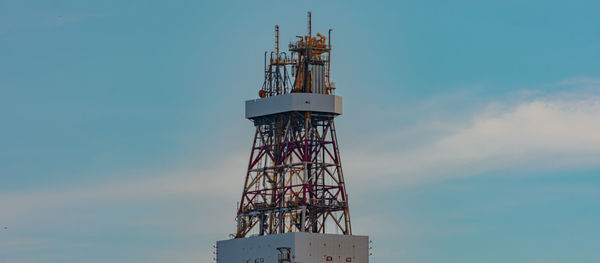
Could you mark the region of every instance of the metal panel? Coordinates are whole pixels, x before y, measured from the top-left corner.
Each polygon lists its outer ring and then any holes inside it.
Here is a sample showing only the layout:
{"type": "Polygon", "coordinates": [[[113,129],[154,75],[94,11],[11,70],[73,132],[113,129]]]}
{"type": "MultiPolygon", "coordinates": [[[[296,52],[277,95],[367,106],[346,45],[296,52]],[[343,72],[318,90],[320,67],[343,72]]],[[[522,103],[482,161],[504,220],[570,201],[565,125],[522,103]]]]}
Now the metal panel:
{"type": "Polygon", "coordinates": [[[361,263],[368,263],[369,259],[368,236],[362,236],[342,235],[299,232],[295,235],[295,262],[300,263],[311,263],[315,262],[336,263],[344,263],[348,262],[361,263]]]}
{"type": "Polygon", "coordinates": [[[279,247],[287,247],[292,248],[292,252],[293,254],[294,242],[294,233],[287,233],[283,234],[259,236],[219,241],[217,243],[217,263],[278,263],[277,256],[279,253],[277,249],[279,247]]]}
{"type": "Polygon", "coordinates": [[[333,95],[308,93],[292,93],[287,94],[246,101],[246,118],[251,119],[278,113],[297,111],[308,111],[328,113],[338,115],[342,114],[342,97],[333,95]]]}
{"type": "Polygon", "coordinates": [[[368,236],[363,236],[343,235],[300,232],[290,232],[288,233],[260,236],[227,240],[217,242],[217,263],[278,263],[278,256],[279,252],[276,248],[283,247],[290,248],[292,262],[299,263],[311,263],[315,262],[334,263],[344,263],[348,262],[359,263],[368,263],[369,259],[368,236]]]}

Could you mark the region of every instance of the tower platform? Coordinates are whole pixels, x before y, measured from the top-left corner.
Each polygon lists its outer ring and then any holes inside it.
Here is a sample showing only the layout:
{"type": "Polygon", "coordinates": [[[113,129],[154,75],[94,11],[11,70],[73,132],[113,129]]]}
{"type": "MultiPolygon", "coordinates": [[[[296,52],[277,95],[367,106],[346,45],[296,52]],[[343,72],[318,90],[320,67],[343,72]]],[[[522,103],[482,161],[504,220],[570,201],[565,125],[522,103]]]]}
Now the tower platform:
{"type": "Polygon", "coordinates": [[[286,112],[299,111],[306,111],[328,113],[336,115],[342,115],[342,97],[333,95],[312,93],[289,93],[281,95],[251,100],[247,100],[245,103],[245,117],[249,119],[254,119],[264,116],[286,112]]]}
{"type": "Polygon", "coordinates": [[[217,241],[217,263],[315,263],[319,262],[328,263],[344,263],[348,262],[361,263],[368,263],[369,257],[369,243],[368,236],[326,234],[302,232],[290,232],[285,233],[217,241]]]}

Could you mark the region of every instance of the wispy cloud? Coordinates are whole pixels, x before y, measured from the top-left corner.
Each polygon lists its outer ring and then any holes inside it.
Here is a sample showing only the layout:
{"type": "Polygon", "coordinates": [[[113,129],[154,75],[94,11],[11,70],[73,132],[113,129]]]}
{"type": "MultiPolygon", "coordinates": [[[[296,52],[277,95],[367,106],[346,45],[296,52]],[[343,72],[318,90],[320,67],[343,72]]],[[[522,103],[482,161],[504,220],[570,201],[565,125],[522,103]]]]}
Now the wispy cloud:
{"type": "MultiPolygon", "coordinates": [[[[182,168],[162,173],[149,173],[145,175],[138,175],[120,180],[111,181],[94,185],[80,186],[67,186],[63,188],[32,191],[9,192],[0,194],[0,206],[3,210],[0,214],[0,221],[6,224],[18,224],[24,219],[34,219],[48,211],[55,211],[46,215],[47,220],[49,215],[59,217],[65,214],[56,211],[67,211],[76,207],[101,206],[109,204],[135,204],[167,199],[190,199],[209,202],[222,201],[233,201],[232,197],[237,195],[241,187],[246,158],[241,154],[232,153],[220,163],[208,164],[201,168],[182,168]]],[[[235,207],[234,202],[226,207],[235,207]]]]}
{"type": "MultiPolygon", "coordinates": [[[[368,152],[360,151],[346,152],[345,169],[356,175],[355,179],[371,183],[389,184],[410,183],[465,176],[470,176],[487,172],[511,169],[520,169],[538,171],[575,167],[600,165],[600,98],[597,94],[600,89],[600,81],[593,78],[577,78],[563,81],[556,85],[577,86],[581,88],[576,91],[545,95],[539,94],[528,99],[516,101],[497,101],[491,102],[479,112],[458,123],[444,123],[444,120],[426,120],[436,124],[438,136],[431,136],[432,140],[424,141],[416,139],[418,143],[405,148],[398,147],[394,150],[371,148],[368,152]]],[[[436,134],[431,125],[416,124],[420,128],[411,134],[436,134]]],[[[405,128],[395,131],[399,134],[407,133],[405,128]]]]}
{"type": "MultiPolygon", "coordinates": [[[[19,191],[0,194],[0,227],[8,226],[0,234],[0,259],[17,260],[13,262],[35,262],[52,261],[57,251],[65,251],[70,260],[79,260],[86,254],[103,253],[103,249],[118,250],[122,248],[111,246],[109,241],[99,242],[98,239],[107,240],[114,238],[151,238],[161,243],[178,242],[182,240],[191,240],[195,247],[190,247],[188,243],[163,248],[152,253],[147,252],[137,256],[131,255],[121,262],[137,262],[158,261],[193,262],[199,260],[211,261],[211,245],[215,240],[226,238],[228,233],[233,233],[235,226],[233,216],[246,164],[246,156],[240,153],[230,153],[219,162],[211,162],[205,159],[201,166],[179,168],[169,172],[152,172],[142,175],[126,176],[121,180],[116,180],[94,185],[65,186],[61,188],[32,191],[19,191]],[[78,253],[68,253],[74,249],[84,252],[78,253]],[[21,255],[33,255],[25,257],[21,255]]],[[[66,258],[56,258],[57,262],[66,258]]]]}

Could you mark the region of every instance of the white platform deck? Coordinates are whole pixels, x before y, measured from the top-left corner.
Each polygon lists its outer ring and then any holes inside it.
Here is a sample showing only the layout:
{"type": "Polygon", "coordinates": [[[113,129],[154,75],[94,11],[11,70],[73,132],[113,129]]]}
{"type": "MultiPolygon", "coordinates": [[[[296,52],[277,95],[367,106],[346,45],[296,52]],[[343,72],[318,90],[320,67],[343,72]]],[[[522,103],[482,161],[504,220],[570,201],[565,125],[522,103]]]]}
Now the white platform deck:
{"type": "Polygon", "coordinates": [[[349,262],[360,263],[368,263],[369,259],[369,243],[368,236],[356,236],[329,234],[321,234],[301,232],[292,232],[281,234],[260,236],[219,241],[217,243],[218,263],[278,263],[278,254],[280,254],[277,248],[282,247],[290,248],[291,254],[291,262],[302,263],[314,263],[318,262],[329,263],[345,263],[349,262]]]}
{"type": "Polygon", "coordinates": [[[246,118],[251,119],[279,113],[295,111],[307,111],[329,113],[340,115],[342,114],[342,97],[333,95],[309,93],[292,93],[253,100],[247,100],[245,104],[245,114],[246,118]]]}

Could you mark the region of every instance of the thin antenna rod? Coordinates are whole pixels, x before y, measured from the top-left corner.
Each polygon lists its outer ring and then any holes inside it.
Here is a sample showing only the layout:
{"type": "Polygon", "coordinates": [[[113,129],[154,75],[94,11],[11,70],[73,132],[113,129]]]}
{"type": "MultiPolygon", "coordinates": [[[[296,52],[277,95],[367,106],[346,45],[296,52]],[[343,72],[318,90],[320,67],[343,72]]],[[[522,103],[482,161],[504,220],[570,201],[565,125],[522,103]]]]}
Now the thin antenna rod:
{"type": "Polygon", "coordinates": [[[312,37],[311,32],[311,13],[309,10],[308,15],[308,33],[309,37],[312,37]]]}
{"type": "Polygon", "coordinates": [[[279,26],[277,25],[275,25],[276,37],[276,61],[278,64],[279,60],[279,26]]]}

